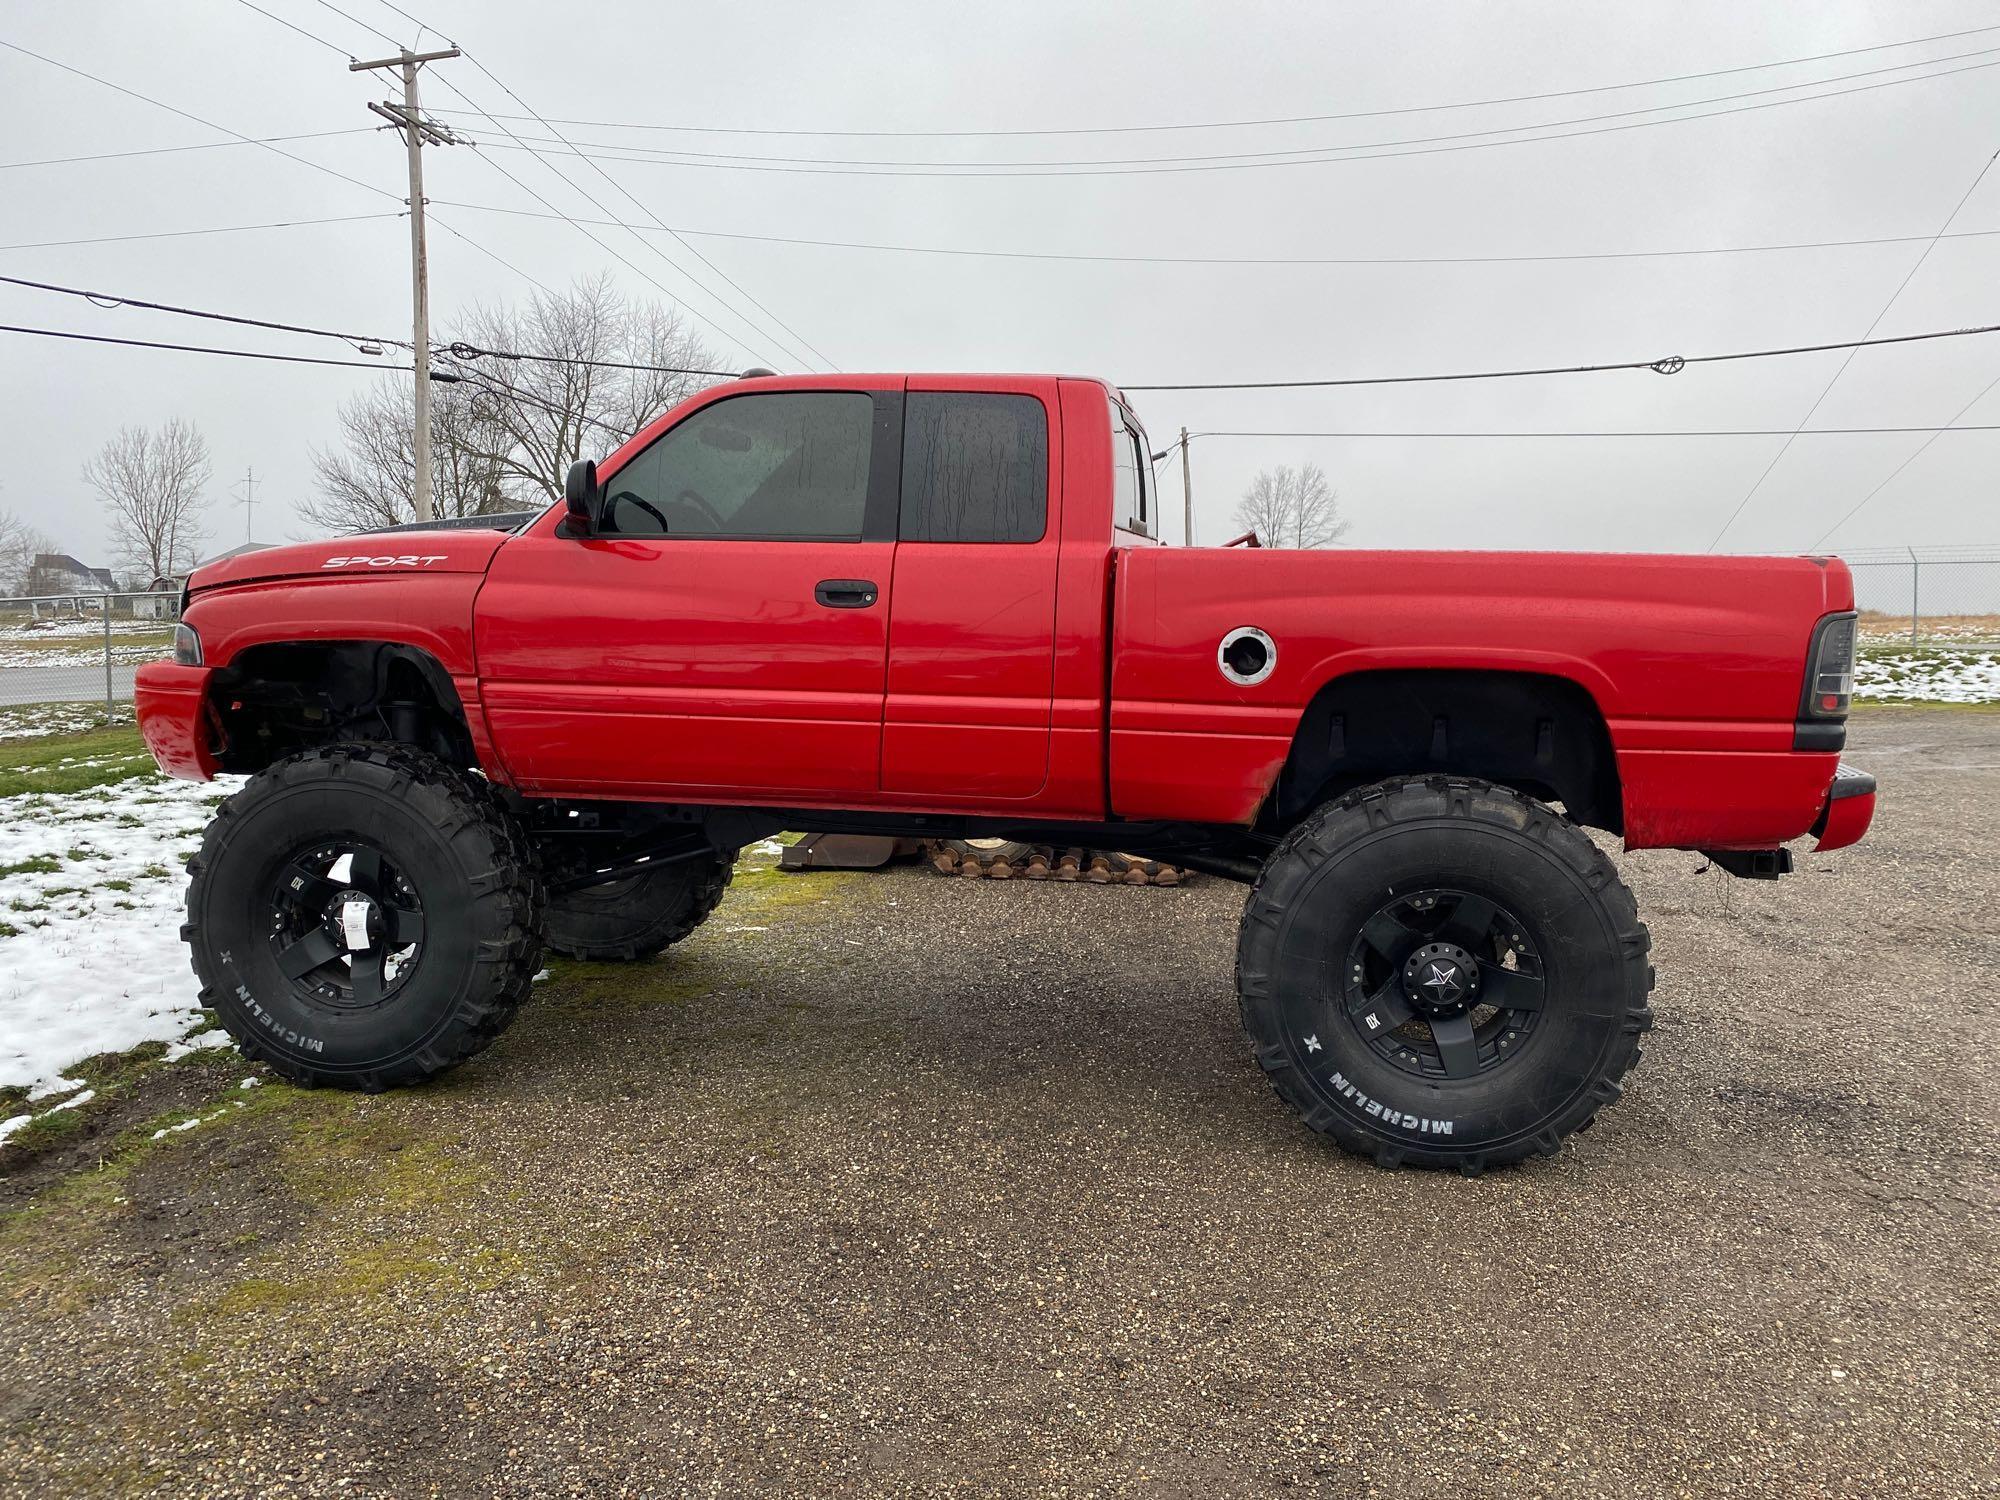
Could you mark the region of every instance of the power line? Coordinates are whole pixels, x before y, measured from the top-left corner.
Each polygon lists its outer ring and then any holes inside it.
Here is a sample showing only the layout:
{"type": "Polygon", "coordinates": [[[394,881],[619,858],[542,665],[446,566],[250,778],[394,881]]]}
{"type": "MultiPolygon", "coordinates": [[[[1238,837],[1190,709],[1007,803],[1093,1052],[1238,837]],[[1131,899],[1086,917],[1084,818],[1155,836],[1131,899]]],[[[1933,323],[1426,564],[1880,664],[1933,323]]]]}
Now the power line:
{"type": "MultiPolygon", "coordinates": [[[[770,309],[726,272],[684,239],[646,204],[595,162],[590,162],[591,167],[659,228],[667,233],[786,333],[795,339],[827,366],[838,369],[838,365],[770,309]]],[[[467,60],[512,99],[524,108],[533,109],[475,56],[467,52],[467,60]]],[[[549,130],[581,160],[589,161],[588,157],[544,120],[544,128],[549,130]]]]}
{"type": "Polygon", "coordinates": [[[283,17],[254,4],[251,0],[237,0],[245,7],[327,49],[344,56],[353,56],[333,43],[283,17]]]}
{"type": "Polygon", "coordinates": [[[1981,430],[1973,427],[1960,428],[1957,424],[1959,419],[1986,397],[1996,386],[2000,386],[2000,377],[1996,377],[1960,408],[1947,425],[1932,432],[1929,437],[1812,543],[1815,549],[1856,515],[1947,431],[1981,430]]]}
{"type": "Polygon", "coordinates": [[[1583,365],[1382,377],[1132,385],[1121,386],[1127,392],[1207,391],[1322,388],[1365,385],[1388,385],[1643,370],[1672,375],[1688,365],[1728,362],[1916,342],[2000,332],[1999,324],[1879,338],[1695,356],[1669,356],[1659,359],[1583,365]]]}
{"type": "Polygon", "coordinates": [[[497,253],[440,218],[433,209],[429,215],[429,221],[496,263],[535,286],[551,298],[556,298],[560,295],[545,283],[511,263],[497,253]]]}
{"type": "MultiPolygon", "coordinates": [[[[1022,251],[833,240],[692,229],[682,226],[676,232],[684,236],[808,247],[945,256],[1083,263],[1248,266],[1334,266],[1499,264],[1615,260],[1776,252],[1918,243],[1931,239],[1928,235],[1895,236],[1754,245],[1624,251],[1475,256],[1239,256],[1174,256],[1022,251]]],[[[562,220],[563,215],[442,199],[432,201],[445,207],[540,220],[562,220]]],[[[1942,237],[1952,239],[2000,236],[2000,229],[1955,232],[1942,237]]],[[[580,219],[575,222],[612,228],[613,221],[580,219]]]]}
{"type": "Polygon", "coordinates": [[[1306,430],[1287,431],[1207,430],[1189,433],[1189,441],[1200,438],[1317,439],[1557,439],[1740,438],[1747,437],[1894,434],[2000,431],[2000,424],[1958,426],[1955,422],[1944,426],[1857,426],[1824,428],[1567,430],[1526,431],[1522,430],[1390,431],[1306,430]]]}
{"type": "Polygon", "coordinates": [[[575,359],[559,356],[486,349],[465,341],[455,341],[441,348],[456,360],[490,357],[512,362],[554,363],[589,368],[716,377],[730,379],[738,378],[740,372],[693,367],[665,366],[645,363],[587,359],[575,359]]]}
{"type": "MultiPolygon", "coordinates": [[[[517,147],[524,150],[558,177],[565,186],[578,193],[601,213],[607,214],[609,226],[624,229],[680,276],[740,321],[752,334],[751,340],[726,332],[711,319],[689,308],[689,312],[723,338],[739,344],[760,360],[768,357],[757,352],[756,338],[769,336],[753,320],[731,305],[727,299],[704,285],[629,223],[618,219],[596,198],[556,165],[547,154],[525,145],[517,147]]],[[[589,231],[578,219],[565,214],[551,201],[528,186],[482,150],[480,158],[583,233],[606,252],[656,287],[661,293],[685,307],[685,296],[677,297],[656,279],[631,262],[589,231]]],[[[808,363],[804,356],[790,346],[781,345],[800,364],[808,363]]],[[[470,96],[457,87],[447,84],[456,93],[470,102],[470,96]]],[[[519,138],[508,131],[510,138],[518,142],[519,138]]],[[[489,143],[473,142],[477,146],[489,143]]]]}
{"type": "MultiPolygon", "coordinates": [[[[451,379],[464,381],[489,394],[513,402],[520,402],[537,408],[549,414],[594,426],[609,434],[620,444],[631,436],[608,423],[582,412],[565,409],[535,394],[502,384],[480,371],[460,365],[449,375],[451,379]]],[[[448,359],[444,362],[456,365],[457,361],[448,359]]]]}
{"type": "MultiPolygon", "coordinates": [[[[1991,33],[2000,26],[1990,26],[1807,56],[1659,78],[1468,101],[1318,115],[1117,126],[967,130],[916,130],[790,129],[704,125],[645,124],[615,121],[557,118],[555,124],[686,133],[835,138],[905,138],[914,139],[1071,136],[1246,128],[1330,122],[1506,105],[1680,83],[1822,61],[1991,33]]],[[[391,4],[387,7],[415,23],[417,18],[391,4]]]]}
{"type": "Polygon", "coordinates": [[[179,351],[298,364],[360,368],[378,372],[410,372],[414,366],[385,365],[377,361],[361,361],[290,355],[264,351],[256,351],[121,338],[45,328],[0,324],[0,332],[21,334],[112,345],[179,351]]]}
{"type": "Polygon", "coordinates": [[[259,146],[275,154],[363,189],[375,195],[402,202],[396,195],[364,181],[282,149],[267,139],[253,138],[155,98],[0,38],[0,46],[42,62],[70,74],[162,109],[210,129],[232,137],[239,143],[259,146]]]}
{"type": "MultiPolygon", "coordinates": [[[[1989,156],[1922,252],[1902,278],[1864,332],[1864,341],[1878,327],[1935,249],[1939,238],[1947,231],[1984,180],[2000,152],[1989,156]]],[[[1715,534],[1706,550],[1712,552],[1743,512],[1791,448],[1793,440],[1788,437],[1737,503],[1715,534]]],[[[1853,346],[1799,422],[1800,429],[1810,421],[1842,378],[1863,345],[1853,346]]]]}
{"type": "Polygon", "coordinates": [[[232,148],[247,144],[260,145],[375,133],[369,127],[350,128],[259,138],[243,138],[177,146],[149,148],[0,163],[0,170],[45,166],[79,164],[99,161],[232,148]]]}
{"type": "Polygon", "coordinates": [[[228,225],[182,230],[148,232],[86,238],[0,244],[0,251],[66,247],[197,236],[297,227],[306,227],[400,218],[400,212],[383,212],[371,214],[349,215],[294,221],[278,221],[260,224],[228,225]]]}
{"type": "MultiPolygon", "coordinates": [[[[619,227],[623,227],[649,249],[658,256],[678,274],[686,278],[698,289],[743,321],[745,325],[756,331],[757,326],[754,321],[743,314],[729,303],[728,299],[724,297],[705,286],[696,278],[675,262],[655,245],[648,241],[629,225],[620,223],[619,227]]],[[[440,74],[438,82],[462,99],[475,112],[490,120],[504,133],[512,140],[519,141],[519,137],[508,127],[486,111],[465,91],[440,74]]],[[[569,221],[608,254],[612,254],[636,274],[640,275],[658,289],[664,295],[675,301],[683,301],[675,297],[654,278],[647,276],[628,260],[619,255],[595,236],[591,234],[573,219],[569,221]]],[[[449,37],[443,38],[463,54],[465,59],[499,87],[524,108],[529,107],[503,82],[466,49],[458,47],[456,40],[449,37]]],[[[329,0],[316,0],[323,8],[338,16],[352,23],[360,26],[393,45],[401,45],[387,33],[377,28],[335,5],[331,4],[329,0]]],[[[538,152],[532,152],[538,159],[561,179],[565,185],[578,192],[600,212],[608,215],[610,211],[589,193],[577,184],[565,173],[556,168],[553,163],[549,161],[547,157],[538,152]]],[[[546,207],[560,215],[561,210],[557,209],[556,205],[532,189],[494,162],[487,158],[490,164],[498,169],[519,187],[528,192],[546,207]]],[[[766,308],[753,297],[749,297],[751,301],[759,307],[770,318],[794,337],[800,337],[766,308]]],[[[729,338],[733,337],[725,333],[710,320],[702,317],[698,314],[693,314],[717,333],[720,337],[729,338]]],[[[592,163],[593,170],[597,171],[615,186],[619,187],[621,192],[625,190],[600,167],[592,163]]],[[[755,345],[750,341],[734,340],[743,343],[745,348],[749,349],[755,358],[764,358],[756,354],[755,345]]],[[[746,297],[751,296],[718,269],[719,274],[746,297]]],[[[397,13],[421,26],[424,23],[418,22],[406,12],[397,9],[397,13]]],[[[712,269],[717,269],[689,245],[688,249],[706,264],[710,264],[712,269]]],[[[793,357],[803,364],[808,362],[795,350],[789,350],[793,357]]],[[[801,338],[800,342],[805,343],[807,348],[811,348],[810,344],[801,338]]],[[[822,354],[821,358],[824,363],[830,363],[822,354]]],[[[644,211],[645,205],[639,205],[644,211]]],[[[632,196],[627,192],[627,198],[632,196]]],[[[437,33],[442,37],[444,33],[437,33]]]]}
{"type": "MultiPolygon", "coordinates": [[[[873,252],[1057,262],[1207,266],[1360,266],[1526,264],[1697,257],[1887,246],[1929,242],[1931,235],[1909,235],[1745,245],[1619,251],[1470,256],[1173,256],[995,250],[966,247],[928,246],[761,235],[680,227],[675,232],[688,237],[873,252]]],[[[403,217],[400,211],[206,227],[93,237],[0,244],[0,251],[53,248],[359,222],[403,217]]],[[[561,214],[426,197],[430,205],[547,222],[570,222],[599,227],[619,227],[617,221],[567,217],[561,214]]],[[[429,218],[522,278],[550,292],[544,284],[440,220],[433,211],[429,218]]],[[[1937,238],[1951,240],[2000,237],[2000,229],[1951,232],[1937,238]]]]}
{"type": "MultiPolygon", "coordinates": [[[[657,157],[698,162],[769,163],[828,166],[939,169],[947,176],[973,169],[1019,168],[1046,169],[1100,167],[1134,167],[1167,164],[1218,163],[1243,166],[1277,164],[1288,158],[1317,158],[1332,153],[1457,141],[1619,119],[1788,92],[1977,57],[1993,57],[2000,49],[1990,47],[1939,58],[1669,104],[1628,109],[1566,119],[1425,136],[1269,150],[1192,155],[1109,158],[957,161],[832,157],[805,157],[713,152],[590,141],[580,143],[597,149],[635,153],[633,160],[657,157]]],[[[554,142],[509,135],[519,143],[548,145],[554,142]]]]}
{"type": "Polygon", "coordinates": [[[580,222],[563,213],[557,205],[484,152],[479,152],[478,157],[516,186],[549,209],[555,216],[574,227],[601,250],[651,285],[671,301],[685,308],[688,314],[727,342],[743,346],[756,358],[762,359],[753,343],[725,331],[711,319],[690,307],[654,277],[594,234],[580,222]]]}
{"type": "Polygon", "coordinates": [[[0,284],[85,298],[101,308],[128,307],[278,331],[333,338],[352,344],[409,347],[409,341],[358,334],[205,310],[16,277],[0,275],[0,284]]]}
{"type": "MultiPolygon", "coordinates": [[[[1570,139],[1695,121],[1828,99],[2000,66],[2000,58],[1936,72],[1831,90],[1789,99],[1767,100],[1653,120],[1634,120],[1577,130],[1556,129],[1544,124],[1511,128],[1516,131],[1541,129],[1548,133],[1505,139],[1459,140],[1452,144],[1426,145],[1412,149],[1378,150],[1362,147],[1328,148],[1329,154],[1273,160],[1252,160],[1174,165],[1041,167],[1027,170],[969,165],[961,169],[818,166],[703,160],[688,157],[626,154],[598,156],[578,151],[588,159],[725,171],[821,175],[930,178],[1040,178],[1123,176],[1241,171],[1423,156],[1570,139]]],[[[510,145],[489,139],[479,144],[494,149],[535,150],[530,144],[510,145]]]]}
{"type": "MultiPolygon", "coordinates": [[[[1927,341],[2000,332],[2000,324],[1995,324],[1843,342],[1609,363],[1413,375],[1270,381],[1124,385],[1127,393],[1264,389],[1301,389],[1442,382],[1639,370],[1671,375],[1690,365],[1728,362],[1927,341]]],[[[337,339],[407,347],[408,341],[376,338],[309,326],[262,320],[12,277],[0,277],[0,282],[92,299],[99,302],[337,339]]],[[[735,371],[573,358],[559,355],[485,349],[463,342],[446,346],[462,358],[489,357],[587,367],[733,378],[735,371]]],[[[1885,428],[1815,429],[1823,432],[1940,431],[1944,428],[1885,428]]],[[[1742,429],[1700,435],[1775,435],[1783,429],[1769,431],[1742,429]]],[[[1452,434],[1382,433],[1378,436],[1446,436],[1452,434]]],[[[1466,434],[1470,436],[1525,436],[1534,434],[1466,434]]],[[[1669,434],[1634,432],[1630,436],[1669,434]]],[[[1577,436],[1614,435],[1578,432],[1577,436]]],[[[134,342],[102,338],[101,342],[134,342]]],[[[1363,436],[1351,433],[1322,435],[1363,436]]]]}
{"type": "MultiPolygon", "coordinates": [[[[250,317],[2,275],[0,284],[84,298],[101,307],[127,307],[311,336],[331,338],[354,344],[371,344],[408,349],[410,340],[356,334],[319,327],[250,317]]],[[[678,367],[483,348],[461,340],[442,347],[459,359],[490,357],[511,361],[569,365],[579,367],[733,378],[737,372],[694,367],[678,367]]]]}

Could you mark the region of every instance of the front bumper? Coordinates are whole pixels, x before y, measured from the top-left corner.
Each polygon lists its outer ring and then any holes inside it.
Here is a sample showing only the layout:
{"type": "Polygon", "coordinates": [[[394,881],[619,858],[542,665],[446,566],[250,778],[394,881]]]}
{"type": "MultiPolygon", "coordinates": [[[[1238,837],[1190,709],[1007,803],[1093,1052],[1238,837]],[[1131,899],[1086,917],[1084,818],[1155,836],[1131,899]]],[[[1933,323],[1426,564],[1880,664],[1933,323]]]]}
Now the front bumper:
{"type": "Polygon", "coordinates": [[[157,661],[140,667],[135,678],[135,710],[142,737],[161,771],[176,778],[200,781],[212,779],[218,768],[206,695],[213,668],[157,661]]]}
{"type": "Polygon", "coordinates": [[[1815,853],[1847,847],[1859,841],[1866,833],[1872,821],[1876,802],[1877,784],[1874,776],[1842,761],[1838,767],[1825,802],[1811,831],[1817,838],[1815,853]]]}

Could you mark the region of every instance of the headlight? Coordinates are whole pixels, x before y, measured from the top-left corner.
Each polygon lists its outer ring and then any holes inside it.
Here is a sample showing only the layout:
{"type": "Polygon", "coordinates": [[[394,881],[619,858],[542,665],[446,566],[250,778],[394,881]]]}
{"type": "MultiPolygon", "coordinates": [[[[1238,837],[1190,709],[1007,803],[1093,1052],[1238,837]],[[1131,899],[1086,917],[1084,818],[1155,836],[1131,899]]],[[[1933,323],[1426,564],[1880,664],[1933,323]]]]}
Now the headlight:
{"type": "Polygon", "coordinates": [[[175,632],[173,656],[175,662],[182,665],[197,666],[202,665],[203,660],[201,643],[197,632],[185,623],[177,625],[175,632]]]}

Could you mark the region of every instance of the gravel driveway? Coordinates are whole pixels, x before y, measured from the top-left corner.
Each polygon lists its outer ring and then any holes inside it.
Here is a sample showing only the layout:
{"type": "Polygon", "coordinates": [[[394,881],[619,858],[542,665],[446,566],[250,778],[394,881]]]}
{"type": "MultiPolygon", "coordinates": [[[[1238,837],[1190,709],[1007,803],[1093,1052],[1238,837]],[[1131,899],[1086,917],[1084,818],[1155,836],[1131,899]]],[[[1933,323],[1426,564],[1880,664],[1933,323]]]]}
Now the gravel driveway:
{"type": "Polygon", "coordinates": [[[159,1069],[158,1099],[206,1122],[155,1141],[133,1120],[103,1125],[67,1157],[103,1170],[17,1173],[0,1239],[0,1487],[18,1494],[159,1489],[199,1494],[1162,1494],[1166,1495],[1993,1495],[1996,1474],[1996,992],[2000,992],[2000,714],[1872,710],[1857,722],[1851,756],[1882,776],[1883,805],[1871,840],[1776,885],[1733,882],[1687,854],[1624,858],[1657,941],[1659,1026],[1622,1102],[1554,1159],[1478,1178],[1378,1171],[1312,1139],[1267,1091],[1237,1034],[1230,966],[1241,889],[1210,880],[1168,891],[946,880],[932,875],[753,877],[685,948],[650,966],[560,967],[496,1049],[435,1087],[372,1099],[240,1085],[243,1066],[159,1069]]]}

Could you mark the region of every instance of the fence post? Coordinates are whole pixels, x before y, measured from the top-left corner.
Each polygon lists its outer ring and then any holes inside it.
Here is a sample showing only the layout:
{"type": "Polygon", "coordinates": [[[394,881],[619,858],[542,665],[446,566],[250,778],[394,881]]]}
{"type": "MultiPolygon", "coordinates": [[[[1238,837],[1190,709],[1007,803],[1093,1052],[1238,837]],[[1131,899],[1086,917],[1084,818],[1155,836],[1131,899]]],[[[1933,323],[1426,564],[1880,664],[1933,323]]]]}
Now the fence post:
{"type": "Polygon", "coordinates": [[[1912,577],[1911,646],[1918,646],[1919,590],[1919,581],[1920,566],[1913,548],[1905,546],[1911,561],[1912,577]]]}
{"type": "Polygon", "coordinates": [[[111,596],[107,593],[101,597],[104,655],[106,721],[107,725],[115,721],[115,703],[112,662],[111,596]]]}

